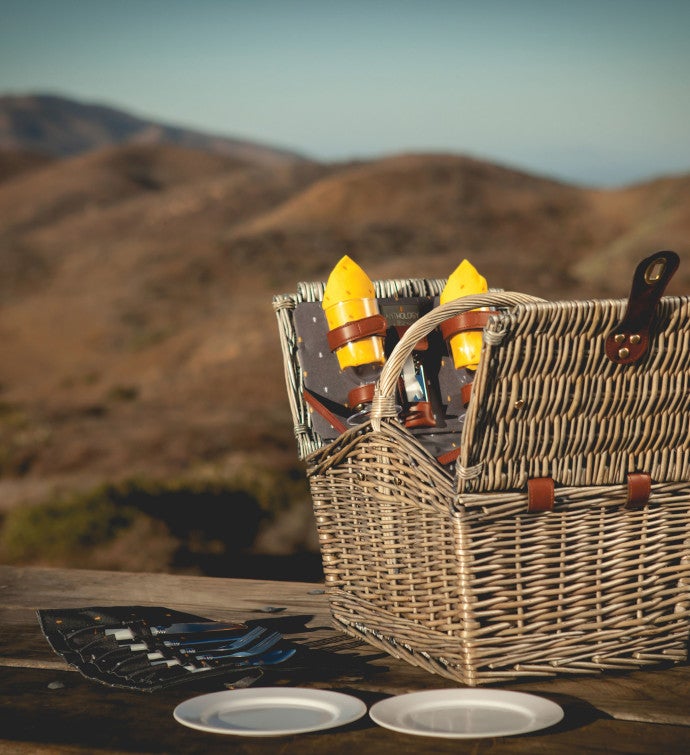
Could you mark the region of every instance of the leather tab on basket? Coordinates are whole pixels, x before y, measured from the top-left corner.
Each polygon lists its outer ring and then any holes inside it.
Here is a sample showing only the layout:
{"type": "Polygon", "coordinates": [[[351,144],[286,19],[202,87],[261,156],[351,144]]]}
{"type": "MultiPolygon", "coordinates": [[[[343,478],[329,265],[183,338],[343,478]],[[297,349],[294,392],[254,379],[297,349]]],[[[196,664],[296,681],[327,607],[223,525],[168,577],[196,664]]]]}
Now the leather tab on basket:
{"type": "Polygon", "coordinates": [[[461,397],[462,403],[464,408],[467,408],[470,402],[472,390],[472,383],[465,383],[461,388],[461,397]]]}
{"type": "Polygon", "coordinates": [[[649,329],[657,305],[668,283],[679,266],[679,256],[673,251],[661,251],[644,259],[636,269],[625,315],[621,321],[607,337],[605,346],[607,357],[616,364],[627,364],[637,362],[646,352],[649,345],[649,329]]]}
{"type": "Polygon", "coordinates": [[[549,511],[553,510],[555,498],[555,486],[552,478],[545,477],[543,478],[532,478],[528,480],[528,511],[535,513],[549,511]]]}
{"type": "Polygon", "coordinates": [[[347,323],[328,332],[327,335],[328,344],[331,351],[335,351],[346,344],[372,336],[385,336],[387,327],[386,319],[382,315],[376,314],[358,320],[347,323]]]}
{"type": "Polygon", "coordinates": [[[408,414],[405,419],[404,424],[406,428],[423,427],[435,427],[436,421],[432,409],[431,403],[427,401],[420,401],[411,405],[408,414]]]}
{"type": "Polygon", "coordinates": [[[439,327],[444,340],[447,340],[458,333],[473,330],[482,330],[486,325],[490,317],[496,313],[495,311],[479,310],[471,310],[451,317],[441,323],[439,327]]]}
{"type": "Polygon", "coordinates": [[[625,506],[626,509],[638,509],[643,507],[648,503],[651,492],[651,479],[650,475],[643,473],[632,473],[628,475],[628,495],[627,502],[625,506]]]}
{"type": "Polygon", "coordinates": [[[373,399],[375,391],[375,383],[370,383],[351,389],[348,394],[348,405],[353,409],[361,405],[371,403],[373,399]]]}

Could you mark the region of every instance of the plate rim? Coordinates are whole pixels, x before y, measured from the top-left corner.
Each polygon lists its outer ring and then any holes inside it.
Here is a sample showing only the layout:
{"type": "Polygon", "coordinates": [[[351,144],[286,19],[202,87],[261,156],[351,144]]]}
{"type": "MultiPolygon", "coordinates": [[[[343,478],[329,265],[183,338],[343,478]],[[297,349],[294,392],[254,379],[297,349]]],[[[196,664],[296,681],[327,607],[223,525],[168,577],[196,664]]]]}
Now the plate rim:
{"type": "Polygon", "coordinates": [[[369,716],[378,725],[396,732],[420,736],[454,739],[474,739],[513,736],[550,728],[564,719],[565,712],[561,706],[548,698],[536,694],[509,690],[468,688],[452,688],[448,689],[421,690],[392,696],[373,704],[369,710],[369,716]],[[434,731],[397,724],[380,715],[385,712],[387,708],[406,699],[414,698],[421,701],[428,701],[423,707],[427,709],[432,708],[433,698],[446,702],[461,701],[461,698],[483,698],[493,698],[499,705],[502,697],[505,704],[510,700],[517,702],[531,700],[533,705],[545,706],[553,715],[544,723],[528,727],[521,727],[516,729],[481,733],[463,732],[434,731]]]}
{"type": "Polygon", "coordinates": [[[367,705],[357,697],[333,690],[325,690],[303,687],[262,687],[250,689],[223,690],[196,696],[183,701],[174,708],[173,717],[179,723],[190,728],[211,733],[249,737],[274,737],[325,730],[347,725],[363,717],[367,712],[367,705]],[[324,724],[277,729],[247,730],[228,727],[209,725],[185,716],[184,711],[185,706],[200,705],[204,700],[211,704],[225,698],[248,702],[274,696],[306,701],[308,706],[309,700],[328,702],[341,711],[340,715],[324,724]],[[351,712],[342,710],[345,703],[351,706],[351,712]]]}

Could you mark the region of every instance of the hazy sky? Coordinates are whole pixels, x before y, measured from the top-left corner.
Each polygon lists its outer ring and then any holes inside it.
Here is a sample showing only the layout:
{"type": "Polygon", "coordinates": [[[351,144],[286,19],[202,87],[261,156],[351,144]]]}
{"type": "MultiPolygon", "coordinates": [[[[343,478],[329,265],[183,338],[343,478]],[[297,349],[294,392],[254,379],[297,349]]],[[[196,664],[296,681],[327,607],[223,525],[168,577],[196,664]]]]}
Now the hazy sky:
{"type": "Polygon", "coordinates": [[[340,0],[3,0],[0,27],[0,93],[50,92],[111,105],[163,121],[290,148],[319,159],[336,160],[415,150],[465,153],[580,183],[615,186],[660,174],[690,171],[690,0],[455,0],[340,0]]]}

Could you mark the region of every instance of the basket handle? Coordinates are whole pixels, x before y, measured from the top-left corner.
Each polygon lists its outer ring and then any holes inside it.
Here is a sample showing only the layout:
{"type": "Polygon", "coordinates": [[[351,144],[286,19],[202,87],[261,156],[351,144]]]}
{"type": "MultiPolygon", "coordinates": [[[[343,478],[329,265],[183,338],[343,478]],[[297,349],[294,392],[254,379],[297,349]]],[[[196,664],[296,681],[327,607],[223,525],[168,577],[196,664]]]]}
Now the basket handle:
{"type": "Polygon", "coordinates": [[[416,344],[445,320],[451,317],[473,309],[492,306],[511,307],[521,304],[540,302],[545,300],[517,292],[493,292],[463,297],[436,307],[409,327],[395,347],[383,367],[375,392],[370,415],[373,429],[379,431],[381,418],[397,416],[394,393],[399,376],[407,359],[411,354],[416,344]]]}

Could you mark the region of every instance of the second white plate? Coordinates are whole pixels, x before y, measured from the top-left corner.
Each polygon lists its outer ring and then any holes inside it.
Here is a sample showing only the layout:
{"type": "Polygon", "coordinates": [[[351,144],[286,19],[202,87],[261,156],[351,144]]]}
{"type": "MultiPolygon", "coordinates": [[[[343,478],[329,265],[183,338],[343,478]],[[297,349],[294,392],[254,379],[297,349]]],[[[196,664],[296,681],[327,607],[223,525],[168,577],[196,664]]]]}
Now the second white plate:
{"type": "Polygon", "coordinates": [[[559,722],[564,714],[562,708],[553,702],[540,697],[523,693],[499,690],[449,689],[423,691],[388,698],[373,705],[369,712],[371,718],[379,725],[398,732],[418,735],[451,738],[480,738],[516,735],[549,727],[559,722]]]}
{"type": "Polygon", "coordinates": [[[225,691],[203,695],[187,700],[176,707],[173,713],[175,719],[186,726],[203,731],[244,736],[279,736],[327,729],[351,723],[364,715],[366,707],[362,701],[349,695],[329,691],[301,688],[257,688],[225,691]]]}

